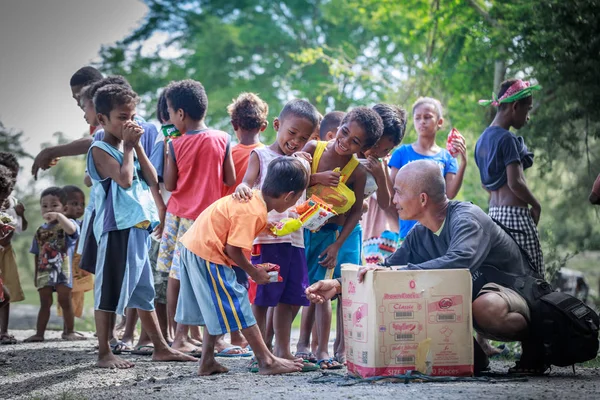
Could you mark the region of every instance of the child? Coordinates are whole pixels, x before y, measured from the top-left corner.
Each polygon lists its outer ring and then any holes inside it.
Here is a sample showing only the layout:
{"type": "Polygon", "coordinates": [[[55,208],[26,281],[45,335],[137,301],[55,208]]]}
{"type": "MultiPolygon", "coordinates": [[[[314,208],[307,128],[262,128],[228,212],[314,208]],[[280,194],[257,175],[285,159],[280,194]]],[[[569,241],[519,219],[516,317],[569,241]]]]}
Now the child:
{"type": "MultiPolygon", "coordinates": [[[[305,243],[310,283],[324,279],[328,269],[334,269],[333,276],[337,278],[341,276],[340,270],[337,266],[338,253],[343,244],[353,231],[361,217],[366,178],[366,171],[354,155],[373,146],[381,136],[383,129],[381,117],[374,110],[364,107],[358,107],[346,114],[339,127],[335,140],[328,142],[309,142],[304,150],[313,156],[310,192],[315,192],[322,197],[325,202],[331,203],[339,214],[345,214],[343,226],[339,226],[335,220],[325,225],[317,233],[305,232],[305,243]],[[338,188],[347,189],[334,195],[326,195],[336,189],[325,189],[329,187],[338,188]],[[340,173],[334,170],[340,168],[340,173]],[[336,198],[343,197],[342,201],[336,198]]],[[[308,360],[314,360],[314,356],[308,351],[309,339],[316,312],[318,340],[317,362],[322,369],[336,369],[342,367],[338,362],[329,357],[328,348],[331,320],[331,302],[326,302],[315,307],[311,305],[303,309],[301,332],[296,355],[308,360]]],[[[361,243],[357,242],[352,245],[360,249],[361,243]]]]}
{"type": "MultiPolygon", "coordinates": [[[[81,318],[83,314],[84,298],[84,293],[93,290],[93,275],[79,267],[81,256],[75,252],[69,255],[69,259],[72,265],[73,284],[72,291],[72,301],[73,313],[75,317],[81,318]]],[[[66,196],[66,207],[65,216],[70,219],[75,220],[77,224],[81,227],[81,221],[78,220],[83,216],[85,208],[85,196],[83,191],[76,186],[68,185],[62,188],[66,196]]],[[[58,306],[58,314],[61,315],[60,303],[58,306]]]]}
{"type": "MultiPolygon", "coordinates": [[[[467,163],[465,139],[455,139],[452,143],[461,159],[459,167],[456,160],[445,148],[440,148],[436,143],[436,133],[442,128],[444,122],[441,103],[437,100],[429,97],[421,97],[414,104],[412,110],[414,125],[418,135],[418,139],[415,143],[404,145],[397,149],[392,156],[389,165],[392,169],[390,178],[393,183],[396,176],[401,167],[415,160],[426,159],[434,161],[439,165],[446,182],[446,194],[449,199],[455,198],[461,187],[467,163]]],[[[400,239],[403,240],[417,221],[400,220],[400,239]]]]}
{"type": "MultiPolygon", "coordinates": [[[[252,254],[252,264],[274,263],[280,266],[280,272],[283,282],[257,287],[253,310],[263,338],[267,338],[267,312],[269,307],[275,307],[273,318],[275,341],[274,355],[282,358],[295,359],[290,350],[290,340],[292,323],[301,306],[310,305],[303,293],[308,285],[307,268],[304,246],[303,230],[299,229],[288,236],[276,237],[264,232],[255,239],[252,254]]],[[[292,100],[285,105],[280,114],[272,123],[277,134],[276,141],[270,146],[254,150],[251,154],[249,165],[241,185],[237,187],[235,197],[247,202],[252,194],[251,187],[260,188],[264,186],[267,168],[272,161],[300,150],[305,145],[318,122],[318,112],[311,104],[303,100],[292,100]]],[[[270,212],[268,216],[268,223],[273,224],[285,218],[298,218],[297,213],[287,209],[284,213],[270,212]]],[[[298,202],[302,202],[306,199],[303,192],[298,202]]],[[[311,168],[307,162],[302,160],[306,165],[307,171],[311,168]]],[[[311,367],[307,365],[304,370],[311,367]]]]}
{"type": "Polygon", "coordinates": [[[36,334],[26,339],[25,342],[39,342],[44,341],[44,335],[50,315],[50,310],[53,300],[53,291],[57,292],[59,304],[63,310],[63,316],[65,329],[61,337],[65,340],[77,340],[83,338],[74,333],[74,317],[71,302],[71,295],[73,278],[71,264],[69,256],[73,254],[76,241],[79,236],[79,227],[75,221],[65,216],[66,204],[66,193],[59,187],[50,187],[42,192],[40,200],[42,216],[46,222],[37,230],[33,240],[30,252],[35,255],[35,285],[38,290],[41,305],[37,321],[36,334]]]}
{"type": "MultiPolygon", "coordinates": [[[[208,128],[203,121],[206,115],[208,100],[202,84],[191,79],[171,83],[166,89],[166,96],[170,120],[182,135],[178,140],[170,141],[167,150],[168,154],[164,179],[166,189],[172,192],[167,205],[164,228],[159,251],[158,270],[169,271],[167,294],[167,302],[173,305],[177,304],[179,289],[179,269],[178,258],[174,256],[176,244],[202,211],[221,197],[223,183],[228,186],[234,185],[236,179],[234,166],[231,156],[229,135],[224,132],[208,128]]],[[[184,351],[195,351],[188,342],[188,326],[178,324],[172,348],[184,351]]],[[[227,349],[226,355],[248,352],[241,349],[232,349],[221,340],[218,345],[220,351],[227,349]]]]}
{"type": "Polygon", "coordinates": [[[144,131],[134,120],[138,95],[126,86],[110,84],[99,89],[93,97],[98,119],[104,130],[103,140],[94,142],[88,154],[87,163],[88,172],[92,179],[95,198],[96,216],[93,224],[94,234],[98,241],[98,253],[96,266],[95,299],[95,317],[99,344],[98,367],[109,368],[130,368],[133,364],[114,355],[109,347],[109,335],[111,328],[111,315],[115,313],[123,315],[126,307],[137,309],[143,328],[149,335],[154,345],[153,360],[168,361],[191,361],[195,359],[170,348],[161,335],[153,305],[154,295],[153,282],[148,257],[149,232],[157,223],[157,214],[147,186],[157,184],[156,173],[145,153],[140,140],[144,131]]]}
{"type": "MultiPolygon", "coordinates": [[[[13,216],[6,213],[3,206],[10,195],[14,184],[11,171],[5,166],[0,163],[0,210],[4,214],[3,217],[8,216],[12,221],[0,221],[0,243],[10,242],[7,238],[13,234],[16,222],[13,216]]],[[[4,321],[4,310],[9,306],[10,298],[10,293],[8,289],[4,284],[2,278],[4,275],[3,271],[5,266],[4,261],[0,265],[0,314],[3,318],[2,323],[3,323],[2,328],[7,325],[4,321]]],[[[16,339],[11,335],[4,331],[1,338],[1,344],[16,344],[16,339]]],[[[6,319],[8,319],[8,313],[6,313],[6,319]]]]}
{"type": "Polygon", "coordinates": [[[10,302],[0,310],[0,344],[13,344],[17,343],[16,339],[8,333],[8,328],[10,313],[10,303],[12,303],[24,300],[24,294],[21,285],[14,251],[11,244],[12,239],[15,232],[18,234],[27,229],[28,223],[25,217],[25,208],[16,198],[10,195],[13,187],[16,183],[16,179],[19,171],[19,165],[17,159],[13,154],[6,152],[0,152],[0,165],[3,171],[2,176],[5,181],[3,188],[8,192],[0,198],[0,210],[10,216],[15,222],[15,229],[0,239],[0,277],[3,281],[6,289],[10,294],[10,302]]]}
{"type": "Polygon", "coordinates": [[[341,111],[333,111],[326,114],[323,118],[320,125],[319,132],[319,138],[314,140],[328,141],[333,140],[336,136],[339,127],[346,113],[341,111]]]}
{"type": "Polygon", "coordinates": [[[519,130],[527,123],[532,105],[532,91],[541,89],[539,85],[532,85],[528,82],[517,79],[511,79],[502,83],[497,96],[491,101],[479,101],[484,105],[491,104],[499,108],[491,124],[482,134],[476,143],[475,160],[480,172],[481,181],[485,189],[490,192],[489,215],[509,228],[517,231],[513,235],[520,246],[526,250],[535,267],[535,273],[544,278],[544,262],[537,227],[541,211],[541,206],[528,187],[524,178],[524,170],[532,166],[534,155],[527,148],[522,137],[517,137],[510,130],[511,126],[519,130]]]}
{"type": "MultiPolygon", "coordinates": [[[[303,362],[299,359],[289,360],[276,357],[267,349],[251,310],[246,289],[238,283],[231,266],[238,265],[259,285],[268,284],[270,280],[265,266],[253,266],[245,256],[243,251],[251,251],[253,239],[268,226],[268,211],[284,212],[298,201],[308,184],[308,173],[300,160],[288,157],[278,157],[269,164],[265,180],[260,191],[254,191],[248,202],[239,202],[231,196],[224,197],[205,209],[180,241],[179,248],[181,264],[181,294],[176,317],[177,322],[188,325],[205,325],[201,362],[198,371],[199,376],[225,372],[229,370],[214,360],[215,335],[221,335],[234,330],[241,330],[256,355],[259,374],[280,374],[301,371],[303,362]]],[[[294,147],[294,141],[286,142],[294,147]]]]}

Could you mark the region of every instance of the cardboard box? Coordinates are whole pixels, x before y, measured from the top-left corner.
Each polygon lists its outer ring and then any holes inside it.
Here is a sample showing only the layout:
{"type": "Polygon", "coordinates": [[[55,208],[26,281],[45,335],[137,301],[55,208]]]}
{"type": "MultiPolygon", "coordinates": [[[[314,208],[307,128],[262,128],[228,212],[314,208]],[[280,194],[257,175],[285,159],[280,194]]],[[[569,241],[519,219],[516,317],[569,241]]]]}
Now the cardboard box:
{"type": "Polygon", "coordinates": [[[388,270],[368,271],[363,282],[359,284],[356,276],[359,266],[345,263],[342,267],[342,294],[344,329],[347,357],[347,367],[349,373],[362,377],[399,375],[414,370],[431,375],[444,376],[473,376],[473,337],[471,308],[472,280],[469,270],[402,271],[388,270]]]}

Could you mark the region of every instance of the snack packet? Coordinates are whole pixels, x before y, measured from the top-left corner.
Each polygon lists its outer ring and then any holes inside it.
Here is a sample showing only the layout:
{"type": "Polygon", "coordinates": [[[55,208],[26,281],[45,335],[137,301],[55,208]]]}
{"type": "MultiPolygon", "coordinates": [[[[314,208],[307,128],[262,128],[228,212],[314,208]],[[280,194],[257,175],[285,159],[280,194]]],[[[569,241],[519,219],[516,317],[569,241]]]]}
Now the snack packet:
{"type": "Polygon", "coordinates": [[[174,138],[180,137],[182,135],[180,131],[172,124],[167,124],[169,125],[164,125],[160,128],[165,138],[169,141],[174,138]]]}
{"type": "Polygon", "coordinates": [[[303,203],[295,207],[295,211],[299,214],[299,217],[295,219],[291,218],[285,218],[271,228],[271,231],[278,236],[285,236],[303,227],[314,232],[318,231],[329,219],[337,215],[330,205],[325,203],[318,197],[314,195],[303,203]]]}
{"type": "Polygon", "coordinates": [[[461,134],[456,128],[452,128],[448,136],[446,146],[447,149],[454,158],[458,153],[458,152],[454,147],[452,144],[453,139],[460,139],[460,138],[464,139],[464,138],[461,134]]]}
{"type": "Polygon", "coordinates": [[[13,218],[13,217],[8,214],[4,212],[0,212],[0,238],[3,238],[16,229],[16,222],[13,218]]]}
{"type": "MultiPolygon", "coordinates": [[[[270,279],[270,283],[283,282],[283,278],[279,275],[280,267],[279,265],[271,263],[265,263],[261,264],[256,264],[255,267],[258,268],[265,268],[268,272],[270,279]]],[[[253,304],[256,296],[257,288],[257,284],[250,276],[248,279],[248,296],[251,303],[253,304]]]]}

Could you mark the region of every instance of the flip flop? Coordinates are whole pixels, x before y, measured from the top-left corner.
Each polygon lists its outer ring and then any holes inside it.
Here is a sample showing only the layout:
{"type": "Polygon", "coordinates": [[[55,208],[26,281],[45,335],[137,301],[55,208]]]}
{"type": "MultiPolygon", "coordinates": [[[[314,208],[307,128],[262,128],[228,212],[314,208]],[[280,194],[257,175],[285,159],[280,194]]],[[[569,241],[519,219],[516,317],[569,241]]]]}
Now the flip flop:
{"type": "Polygon", "coordinates": [[[312,363],[306,360],[303,360],[303,364],[304,363],[301,371],[299,372],[311,372],[318,371],[322,368],[321,367],[314,363],[312,363]]]}
{"type": "Polygon", "coordinates": [[[17,342],[16,338],[12,335],[6,334],[4,334],[0,336],[0,345],[8,345],[17,344],[17,342]]]}
{"type": "Polygon", "coordinates": [[[199,348],[195,348],[195,349],[189,352],[185,352],[185,354],[189,355],[196,358],[201,358],[202,354],[202,350],[199,348]]]}
{"type": "Polygon", "coordinates": [[[301,358],[305,361],[307,361],[311,363],[317,363],[318,359],[316,358],[312,352],[296,352],[295,355],[295,357],[301,358]]]}
{"type": "Polygon", "coordinates": [[[258,373],[259,371],[258,363],[257,361],[253,359],[248,366],[248,371],[252,373],[258,373]]]}
{"type": "Polygon", "coordinates": [[[341,369],[344,367],[343,366],[332,358],[328,358],[330,359],[322,359],[317,361],[317,365],[322,369],[327,370],[332,370],[341,369]]]}
{"type": "Polygon", "coordinates": [[[131,349],[131,354],[134,355],[150,356],[153,354],[154,346],[152,345],[139,345],[141,346],[136,346],[132,351],[131,349]]]}
{"type": "Polygon", "coordinates": [[[233,350],[244,350],[239,346],[231,346],[226,348],[215,354],[216,357],[226,357],[230,358],[241,357],[252,357],[253,353],[248,352],[242,353],[236,353],[230,354],[229,352],[233,350]]]}

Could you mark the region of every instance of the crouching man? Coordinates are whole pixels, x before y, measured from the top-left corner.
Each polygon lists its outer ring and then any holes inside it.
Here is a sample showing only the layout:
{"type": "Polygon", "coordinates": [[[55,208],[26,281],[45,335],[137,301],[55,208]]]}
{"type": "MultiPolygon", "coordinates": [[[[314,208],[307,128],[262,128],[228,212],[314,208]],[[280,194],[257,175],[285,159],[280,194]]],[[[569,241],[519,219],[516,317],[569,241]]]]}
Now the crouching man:
{"type": "MultiPolygon", "coordinates": [[[[498,277],[506,276],[513,277],[533,275],[533,270],[525,255],[510,235],[477,206],[467,202],[449,201],[445,193],[445,182],[438,165],[432,161],[420,160],[406,165],[398,172],[394,184],[395,195],[393,201],[401,219],[418,221],[399,249],[386,260],[383,266],[366,266],[359,271],[359,282],[367,270],[395,266],[403,266],[407,269],[470,269],[473,281],[473,296],[472,311],[475,330],[484,338],[508,342],[521,341],[523,345],[523,357],[509,372],[541,374],[548,368],[533,349],[538,347],[528,345],[530,313],[527,302],[517,291],[500,284],[498,277]]],[[[313,303],[321,303],[341,292],[341,280],[322,280],[305,289],[307,296],[313,303]]],[[[479,346],[475,345],[475,370],[479,371],[487,367],[487,358],[479,346]]]]}

